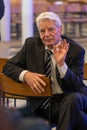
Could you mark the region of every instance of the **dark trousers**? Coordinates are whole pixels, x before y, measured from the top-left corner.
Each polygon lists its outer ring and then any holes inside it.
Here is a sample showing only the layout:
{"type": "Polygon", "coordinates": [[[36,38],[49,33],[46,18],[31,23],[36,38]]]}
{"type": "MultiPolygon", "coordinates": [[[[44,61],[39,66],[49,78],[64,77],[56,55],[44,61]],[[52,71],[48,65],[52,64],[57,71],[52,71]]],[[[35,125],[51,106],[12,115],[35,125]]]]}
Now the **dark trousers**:
{"type": "MultiPolygon", "coordinates": [[[[75,92],[77,93],[73,92],[75,93],[66,94],[68,95],[64,94],[58,94],[53,96],[51,100],[51,122],[56,124],[57,126],[57,130],[83,130],[83,127],[80,127],[83,122],[84,122],[84,130],[87,130],[87,117],[86,113],[87,109],[87,97],[85,95],[75,92]]],[[[36,112],[38,115],[39,116],[44,117],[42,118],[48,119],[49,114],[48,112],[48,108],[44,109],[42,109],[39,107],[36,111],[36,112]]]]}

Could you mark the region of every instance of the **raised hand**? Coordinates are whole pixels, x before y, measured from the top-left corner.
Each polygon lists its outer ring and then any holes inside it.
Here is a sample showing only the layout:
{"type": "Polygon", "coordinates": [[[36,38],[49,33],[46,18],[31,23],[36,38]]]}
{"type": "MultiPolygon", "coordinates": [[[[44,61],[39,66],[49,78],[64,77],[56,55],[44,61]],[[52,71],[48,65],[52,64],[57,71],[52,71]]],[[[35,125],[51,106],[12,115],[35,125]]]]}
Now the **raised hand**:
{"type": "Polygon", "coordinates": [[[68,42],[64,39],[65,40],[61,40],[61,43],[59,43],[53,46],[53,52],[56,62],[59,66],[62,66],[64,64],[67,53],[69,49],[69,43],[66,43],[68,42]]]}

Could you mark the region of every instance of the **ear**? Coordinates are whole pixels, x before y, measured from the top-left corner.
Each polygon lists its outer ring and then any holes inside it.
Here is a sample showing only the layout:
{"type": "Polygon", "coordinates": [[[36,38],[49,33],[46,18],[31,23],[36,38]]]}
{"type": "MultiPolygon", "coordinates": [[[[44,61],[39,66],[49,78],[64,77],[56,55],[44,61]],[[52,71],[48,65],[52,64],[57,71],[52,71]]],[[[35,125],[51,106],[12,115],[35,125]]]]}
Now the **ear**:
{"type": "Polygon", "coordinates": [[[58,26],[58,30],[61,35],[62,33],[62,24],[59,28],[58,26]]]}
{"type": "Polygon", "coordinates": [[[60,27],[60,34],[62,34],[62,24],[60,27]]]}

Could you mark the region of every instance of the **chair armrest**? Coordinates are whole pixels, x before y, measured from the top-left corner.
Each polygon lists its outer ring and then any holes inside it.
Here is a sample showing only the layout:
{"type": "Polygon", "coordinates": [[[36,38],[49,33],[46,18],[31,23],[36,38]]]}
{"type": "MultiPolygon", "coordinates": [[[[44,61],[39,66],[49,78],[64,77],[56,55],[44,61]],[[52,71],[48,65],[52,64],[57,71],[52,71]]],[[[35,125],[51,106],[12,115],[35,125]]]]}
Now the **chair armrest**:
{"type": "Polygon", "coordinates": [[[42,77],[42,79],[46,82],[46,86],[43,88],[45,88],[45,92],[44,92],[40,94],[37,93],[36,95],[26,83],[18,82],[15,81],[8,77],[2,73],[0,73],[0,90],[3,92],[7,94],[11,94],[15,96],[31,97],[38,96],[43,96],[41,97],[46,96],[48,96],[46,97],[52,96],[50,84],[50,82],[49,78],[45,77],[42,77]]]}

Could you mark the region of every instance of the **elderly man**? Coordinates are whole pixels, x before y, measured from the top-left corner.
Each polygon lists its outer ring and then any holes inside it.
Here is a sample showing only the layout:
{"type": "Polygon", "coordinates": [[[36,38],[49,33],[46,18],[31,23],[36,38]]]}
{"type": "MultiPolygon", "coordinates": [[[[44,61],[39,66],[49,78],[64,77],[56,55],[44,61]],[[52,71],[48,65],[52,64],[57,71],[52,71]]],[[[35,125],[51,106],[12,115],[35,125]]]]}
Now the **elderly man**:
{"type": "MultiPolygon", "coordinates": [[[[51,81],[52,94],[53,94],[51,101],[52,106],[51,111],[51,122],[57,124],[57,129],[60,130],[74,130],[78,123],[79,115],[81,116],[82,115],[81,110],[82,112],[87,110],[87,98],[85,95],[81,94],[81,91],[85,89],[85,85],[83,83],[83,73],[84,59],[85,51],[77,42],[70,39],[66,37],[62,36],[62,24],[60,18],[55,13],[51,12],[44,12],[39,15],[36,20],[37,25],[39,32],[40,35],[38,36],[27,38],[23,47],[14,57],[12,57],[4,67],[3,71],[6,75],[15,80],[18,81],[26,82],[31,88],[35,93],[42,93],[46,90],[42,87],[46,85],[46,84],[42,79],[41,77],[44,76],[49,76],[49,77],[51,81]]],[[[49,98],[46,98],[44,101],[43,98],[30,98],[30,105],[32,109],[33,112],[39,116],[48,119],[49,114],[48,112],[49,102],[49,98]]],[[[85,130],[87,129],[86,125],[85,130]]]]}

